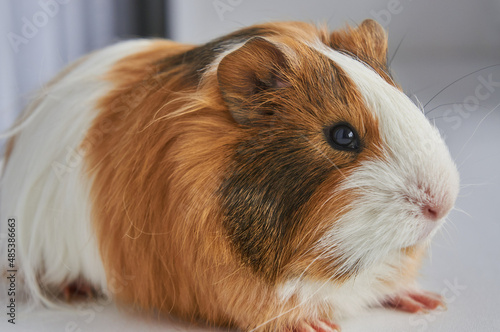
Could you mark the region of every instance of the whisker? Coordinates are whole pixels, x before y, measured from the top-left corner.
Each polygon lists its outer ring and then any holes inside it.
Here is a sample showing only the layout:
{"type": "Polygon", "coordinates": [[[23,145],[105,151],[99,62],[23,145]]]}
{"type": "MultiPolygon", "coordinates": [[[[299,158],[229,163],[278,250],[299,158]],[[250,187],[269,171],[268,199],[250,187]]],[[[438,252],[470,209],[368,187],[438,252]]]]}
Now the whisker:
{"type": "Polygon", "coordinates": [[[424,111],[424,107],[419,99],[416,94],[414,94],[412,95],[415,101],[415,103],[419,109],[420,109],[422,113],[426,113],[424,111]]]}
{"type": "Polygon", "coordinates": [[[389,60],[388,63],[388,67],[390,67],[392,63],[402,44],[404,40],[408,33],[409,32],[405,32],[401,39],[396,47],[396,48],[393,54],[389,60]]]}
{"type": "MultiPolygon", "coordinates": [[[[459,78],[455,80],[449,84],[444,87],[435,94],[424,106],[424,108],[433,100],[440,94],[454,84],[460,81],[465,78],[483,70],[494,67],[499,66],[500,66],[500,64],[494,64],[479,69],[474,71],[459,78]]],[[[427,112],[426,115],[431,112],[427,112]]]]}
{"type": "Polygon", "coordinates": [[[458,158],[463,151],[466,146],[474,136],[479,128],[486,118],[494,112],[500,105],[500,103],[499,103],[489,112],[484,116],[478,124],[470,137],[465,143],[462,148],[459,152],[458,154],[455,158],[455,160],[458,159],[458,158]]]}
{"type": "Polygon", "coordinates": [[[473,152],[472,152],[466,157],[465,157],[461,163],[457,165],[457,169],[460,171],[461,169],[471,157],[472,155],[473,157],[473,152]]]}
{"type": "MultiPolygon", "coordinates": [[[[436,106],[425,113],[426,115],[437,109],[445,106],[458,105],[470,105],[470,104],[463,102],[455,102],[453,103],[444,103],[436,106]]],[[[485,106],[478,104],[474,104],[474,106],[476,106],[479,108],[486,109],[484,110],[489,110],[489,108],[485,106]]]]}
{"type": "Polygon", "coordinates": [[[440,230],[440,234],[443,234],[443,239],[445,239],[447,243],[448,246],[450,246],[454,243],[453,242],[454,237],[452,236],[451,235],[448,229],[448,227],[453,226],[455,225],[447,218],[446,222],[444,224],[441,228],[440,230]]]}
{"type": "Polygon", "coordinates": [[[493,184],[490,182],[483,182],[485,183],[481,183],[465,184],[461,184],[460,187],[462,189],[471,187],[480,186],[485,186],[493,184]]]}
{"type": "Polygon", "coordinates": [[[472,215],[469,214],[469,213],[462,209],[455,207],[452,209],[455,210],[458,212],[460,212],[464,214],[472,219],[473,219],[472,215]]]}

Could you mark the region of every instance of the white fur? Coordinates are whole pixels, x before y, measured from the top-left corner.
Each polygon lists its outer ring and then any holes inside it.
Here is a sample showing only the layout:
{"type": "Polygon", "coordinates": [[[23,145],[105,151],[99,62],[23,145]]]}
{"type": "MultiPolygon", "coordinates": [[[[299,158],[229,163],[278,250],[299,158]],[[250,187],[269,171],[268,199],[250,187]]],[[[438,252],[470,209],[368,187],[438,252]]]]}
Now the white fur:
{"type": "MultiPolygon", "coordinates": [[[[341,314],[352,314],[357,310],[381,300],[398,291],[398,287],[389,287],[379,279],[398,281],[399,270],[408,263],[408,257],[400,254],[401,249],[413,245],[426,245],[443,221],[429,221],[421,213],[422,206],[434,200],[450,208],[458,195],[459,181],[457,169],[437,129],[430,124],[421,110],[416,107],[406,95],[388,83],[372,69],[357,59],[329,48],[320,42],[310,46],[327,56],[339,66],[352,80],[363,97],[367,108],[373,112],[373,117],[378,120],[383,143],[384,155],[382,159],[365,162],[343,182],[342,188],[357,193],[358,197],[355,202],[350,202],[350,209],[338,220],[332,220],[332,227],[318,242],[315,249],[319,255],[336,257],[341,263],[339,274],[355,270],[359,271],[355,277],[342,284],[327,281],[313,282],[306,279],[290,280],[281,287],[278,293],[284,299],[296,293],[305,303],[323,302],[332,306],[341,314]]],[[[415,286],[400,284],[399,290],[415,286]]]]}
{"type": "MultiPolygon", "coordinates": [[[[298,295],[299,302],[299,306],[313,308],[328,305],[332,309],[332,320],[336,320],[346,316],[350,316],[372,305],[377,305],[388,298],[387,296],[410,290],[416,287],[414,284],[404,284],[396,277],[399,275],[398,267],[402,262],[400,261],[401,257],[395,253],[391,253],[387,258],[385,263],[370,267],[358,274],[355,278],[351,278],[341,283],[332,282],[331,280],[310,280],[306,278],[296,278],[285,282],[278,287],[278,295],[281,300],[286,301],[293,295],[298,295]]],[[[411,263],[411,258],[406,257],[403,261],[411,263]]]]}
{"type": "Polygon", "coordinates": [[[51,301],[45,297],[39,286],[39,282],[56,290],[66,283],[82,277],[102,291],[106,291],[106,277],[98,252],[96,240],[91,227],[89,194],[91,179],[86,178],[83,159],[85,151],[81,144],[97,113],[96,102],[113,87],[101,78],[119,59],[136,52],[149,45],[150,41],[140,40],[121,43],[90,55],[60,80],[48,86],[34,102],[41,102],[32,112],[37,115],[15,138],[14,148],[5,168],[0,184],[0,220],[4,223],[9,216],[17,219],[17,263],[26,285],[34,300],[50,305],[51,301]]]}

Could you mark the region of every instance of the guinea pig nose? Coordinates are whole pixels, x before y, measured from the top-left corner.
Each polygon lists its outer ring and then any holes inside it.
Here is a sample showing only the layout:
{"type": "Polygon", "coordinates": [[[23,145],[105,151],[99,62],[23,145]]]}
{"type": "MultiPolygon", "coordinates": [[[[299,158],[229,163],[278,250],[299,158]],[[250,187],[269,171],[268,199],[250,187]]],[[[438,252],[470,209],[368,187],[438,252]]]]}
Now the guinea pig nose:
{"type": "Polygon", "coordinates": [[[443,218],[448,213],[451,208],[451,204],[443,203],[426,203],[422,208],[422,213],[425,218],[432,221],[437,221],[443,218]]]}
{"type": "Polygon", "coordinates": [[[439,217],[440,213],[440,209],[432,205],[424,205],[426,206],[422,207],[422,212],[425,218],[430,220],[435,221],[440,219],[439,217]]]}

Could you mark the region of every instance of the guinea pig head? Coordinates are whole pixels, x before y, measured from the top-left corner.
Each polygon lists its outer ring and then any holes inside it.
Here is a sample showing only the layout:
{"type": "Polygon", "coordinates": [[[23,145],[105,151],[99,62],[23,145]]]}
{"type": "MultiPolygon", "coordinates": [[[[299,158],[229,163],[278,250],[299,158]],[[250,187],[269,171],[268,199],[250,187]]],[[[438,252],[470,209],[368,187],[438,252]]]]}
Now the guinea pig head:
{"type": "Polygon", "coordinates": [[[379,262],[392,252],[404,252],[408,248],[425,244],[437,230],[454,204],[458,190],[458,172],[440,135],[423,114],[392,80],[386,66],[387,38],[384,29],[369,19],[357,28],[309,38],[297,38],[284,34],[252,38],[224,55],[217,66],[217,78],[222,98],[238,129],[238,140],[231,150],[226,174],[220,186],[223,226],[238,256],[257,273],[272,281],[300,273],[338,279],[349,276],[379,262]]]}

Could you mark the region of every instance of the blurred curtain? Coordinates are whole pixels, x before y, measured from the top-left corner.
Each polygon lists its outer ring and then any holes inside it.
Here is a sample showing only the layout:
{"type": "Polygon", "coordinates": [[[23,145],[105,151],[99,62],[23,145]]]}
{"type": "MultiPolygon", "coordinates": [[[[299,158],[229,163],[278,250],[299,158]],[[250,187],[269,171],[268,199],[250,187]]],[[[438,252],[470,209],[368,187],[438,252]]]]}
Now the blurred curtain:
{"type": "Polygon", "coordinates": [[[66,65],[84,54],[123,39],[138,37],[167,37],[166,10],[167,0],[0,0],[0,131],[4,130],[12,123],[19,112],[27,103],[34,92],[66,65]]]}

